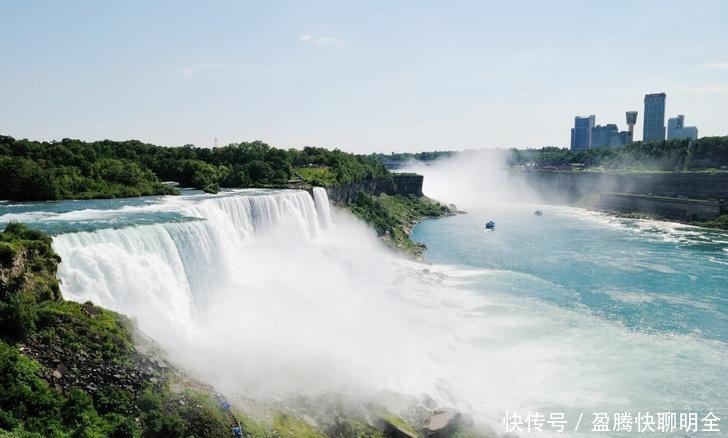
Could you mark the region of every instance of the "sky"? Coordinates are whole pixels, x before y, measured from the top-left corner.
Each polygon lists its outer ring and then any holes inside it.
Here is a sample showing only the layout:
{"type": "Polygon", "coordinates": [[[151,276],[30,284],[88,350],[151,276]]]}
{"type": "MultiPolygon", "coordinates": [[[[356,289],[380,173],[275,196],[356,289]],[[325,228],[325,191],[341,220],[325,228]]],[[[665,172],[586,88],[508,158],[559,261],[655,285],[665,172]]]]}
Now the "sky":
{"type": "Polygon", "coordinates": [[[642,136],[643,95],[655,92],[667,92],[667,118],[684,113],[687,125],[698,125],[700,136],[728,135],[728,0],[508,1],[179,1],[48,1],[0,0],[0,134],[32,139],[135,139],[171,147],[190,143],[199,146],[258,140],[280,147],[322,146],[360,153],[508,147],[568,146],[574,115],[596,114],[597,124],[616,123],[625,130],[624,111],[639,110],[636,139],[642,136]]]}

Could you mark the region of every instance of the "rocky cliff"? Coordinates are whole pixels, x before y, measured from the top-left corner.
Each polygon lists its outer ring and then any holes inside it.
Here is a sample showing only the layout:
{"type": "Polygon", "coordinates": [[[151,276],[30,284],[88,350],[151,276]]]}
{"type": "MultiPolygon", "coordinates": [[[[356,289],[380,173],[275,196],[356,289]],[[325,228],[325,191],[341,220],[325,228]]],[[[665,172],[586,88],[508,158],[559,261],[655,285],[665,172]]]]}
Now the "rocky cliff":
{"type": "Polygon", "coordinates": [[[408,173],[393,173],[390,178],[367,180],[344,185],[328,187],[326,188],[329,198],[335,202],[345,204],[354,200],[360,191],[370,195],[375,195],[384,194],[389,195],[422,196],[423,176],[418,174],[408,173]]]}

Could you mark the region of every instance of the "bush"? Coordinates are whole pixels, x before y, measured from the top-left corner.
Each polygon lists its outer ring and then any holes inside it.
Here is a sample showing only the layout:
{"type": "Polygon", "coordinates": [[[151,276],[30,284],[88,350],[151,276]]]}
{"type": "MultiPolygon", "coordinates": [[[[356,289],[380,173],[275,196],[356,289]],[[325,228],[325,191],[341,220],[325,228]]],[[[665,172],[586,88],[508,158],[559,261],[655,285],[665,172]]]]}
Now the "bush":
{"type": "Polygon", "coordinates": [[[216,183],[211,183],[204,187],[203,190],[206,193],[214,194],[219,193],[220,189],[220,186],[216,183]]]}
{"type": "Polygon", "coordinates": [[[16,251],[12,245],[8,243],[4,242],[0,242],[0,266],[10,266],[13,262],[16,255],[16,251]]]}

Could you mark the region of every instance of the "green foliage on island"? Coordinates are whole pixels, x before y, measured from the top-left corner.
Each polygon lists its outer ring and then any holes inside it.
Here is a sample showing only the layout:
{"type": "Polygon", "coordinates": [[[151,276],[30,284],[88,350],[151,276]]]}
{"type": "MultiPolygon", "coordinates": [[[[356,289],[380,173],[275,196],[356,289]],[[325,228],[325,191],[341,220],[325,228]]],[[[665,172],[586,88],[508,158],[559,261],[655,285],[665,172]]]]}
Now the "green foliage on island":
{"type": "Polygon", "coordinates": [[[412,241],[409,237],[412,228],[415,224],[423,219],[445,216],[453,213],[450,208],[426,197],[381,194],[377,196],[367,194],[363,192],[359,192],[355,199],[348,205],[351,211],[358,217],[371,225],[378,235],[395,247],[404,250],[412,255],[419,256],[425,247],[412,241]]]}
{"type": "Polygon", "coordinates": [[[123,316],[88,303],[82,304],[62,300],[55,275],[59,259],[51,247],[51,239],[46,235],[16,223],[9,223],[0,235],[0,435],[27,438],[56,437],[194,437],[227,436],[230,432],[224,413],[208,395],[192,390],[172,391],[172,382],[177,386],[184,385],[184,380],[170,368],[157,366],[153,357],[139,352],[135,346],[132,323],[123,316]]]}
{"type": "Polygon", "coordinates": [[[336,174],[328,167],[299,167],[294,169],[294,174],[313,186],[327,187],[331,187],[337,184],[336,174]]]}
{"type": "Polygon", "coordinates": [[[129,197],[149,195],[174,194],[175,190],[162,184],[151,171],[142,168],[133,161],[107,158],[96,161],[89,161],[78,165],[56,164],[48,160],[23,157],[2,155],[2,144],[0,144],[0,180],[4,181],[0,189],[0,198],[19,201],[28,200],[77,199],[129,197]]]}
{"type": "Polygon", "coordinates": [[[217,148],[201,148],[188,145],[181,147],[161,147],[133,140],[120,142],[108,140],[89,142],[71,139],[49,142],[20,140],[0,135],[0,198],[19,201],[32,200],[104,198],[170,194],[178,193],[175,189],[166,185],[162,181],[174,181],[185,187],[197,188],[213,193],[222,188],[267,187],[283,187],[291,180],[294,168],[322,168],[327,170],[317,175],[309,171],[303,171],[314,185],[344,184],[389,176],[387,169],[376,158],[313,147],[286,150],[274,148],[260,141],[239,143],[217,148]]]}

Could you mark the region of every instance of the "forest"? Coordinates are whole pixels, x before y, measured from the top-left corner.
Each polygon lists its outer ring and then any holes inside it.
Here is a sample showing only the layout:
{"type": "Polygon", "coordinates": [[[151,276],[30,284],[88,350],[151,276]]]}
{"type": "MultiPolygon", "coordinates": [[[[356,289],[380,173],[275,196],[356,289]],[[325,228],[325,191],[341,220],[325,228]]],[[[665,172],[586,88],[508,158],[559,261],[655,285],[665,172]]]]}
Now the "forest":
{"type": "Polygon", "coordinates": [[[388,177],[389,171],[375,158],[315,147],[306,147],[301,150],[274,148],[260,141],[238,143],[211,149],[187,145],[180,147],[162,147],[134,140],[86,142],[72,139],[48,142],[17,140],[8,136],[0,136],[0,199],[19,201],[129,197],[136,196],[174,194],[178,191],[164,181],[173,181],[184,187],[190,187],[215,192],[222,188],[269,187],[284,187],[295,174],[297,169],[325,169],[326,178],[311,181],[320,184],[344,184],[367,179],[388,177]]]}

